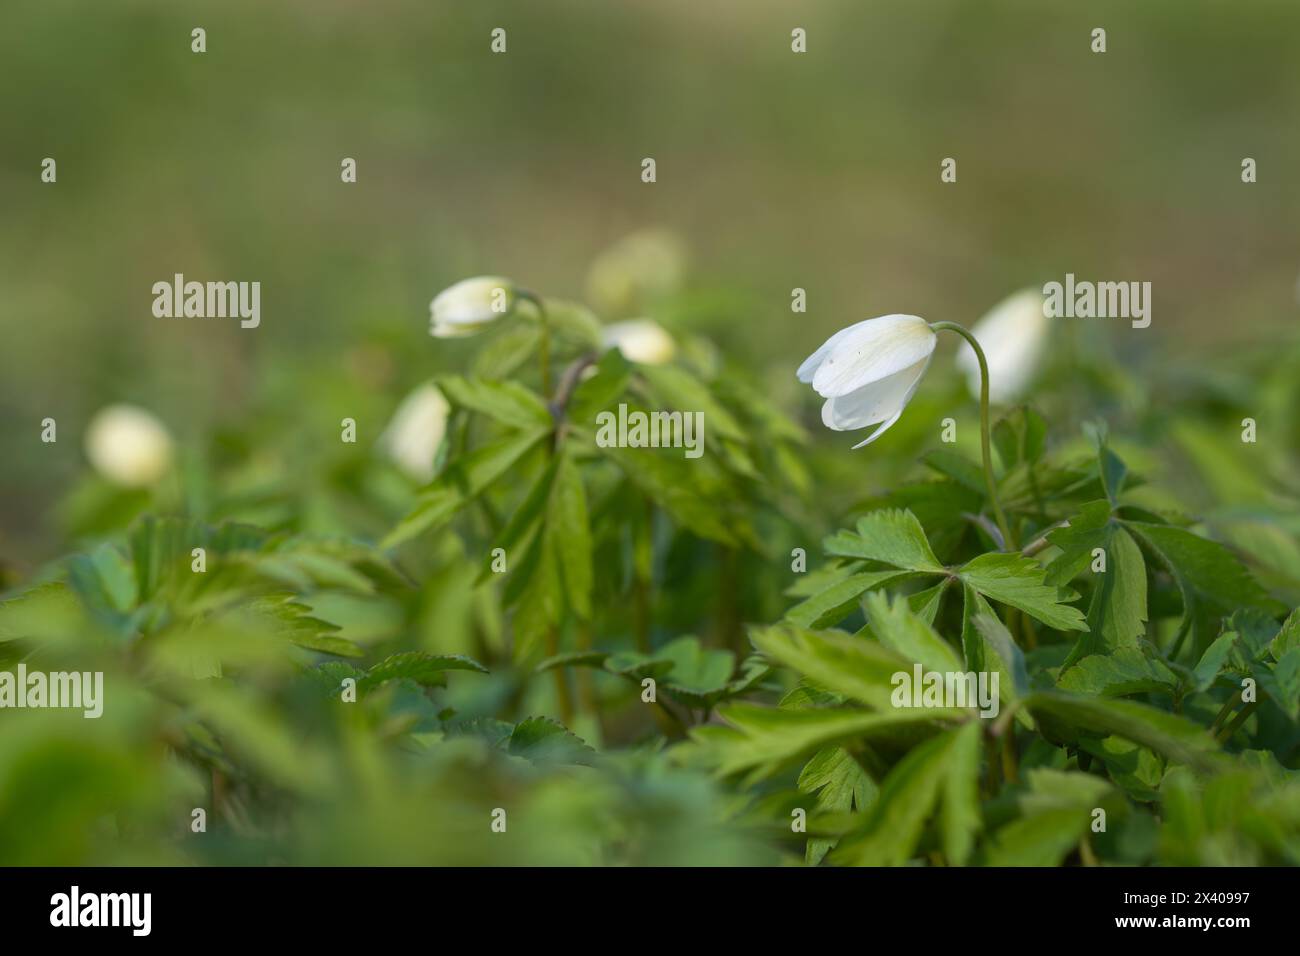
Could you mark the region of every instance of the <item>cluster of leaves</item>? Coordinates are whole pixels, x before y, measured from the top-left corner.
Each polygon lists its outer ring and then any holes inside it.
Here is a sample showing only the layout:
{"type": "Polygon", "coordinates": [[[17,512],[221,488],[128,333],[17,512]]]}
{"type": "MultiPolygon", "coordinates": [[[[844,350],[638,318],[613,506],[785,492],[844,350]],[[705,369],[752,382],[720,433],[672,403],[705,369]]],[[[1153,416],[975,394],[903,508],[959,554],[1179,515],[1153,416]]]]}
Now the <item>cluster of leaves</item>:
{"type": "Polygon", "coordinates": [[[893,491],[886,504],[916,506],[940,532],[949,563],[940,561],[920,519],[906,507],[880,507],[824,541],[829,566],[792,590],[800,600],[778,625],[754,630],[753,643],[769,659],[800,678],[774,708],[736,702],[720,709],[723,724],[695,730],[691,760],[739,782],[754,799],[748,811],[775,825],[794,809],[808,812],[806,861],[890,866],[920,859],[946,864],[1055,865],[1065,862],[1300,863],[1300,783],[1293,766],[1300,741],[1300,615],[1271,597],[1233,551],[1181,522],[1126,500],[1127,467],[1095,428],[1095,454],[1081,461],[1046,454],[1042,419],[1019,409],[998,426],[999,486],[1024,549],[985,551],[983,542],[1006,546],[979,513],[982,483],[973,466],[954,455],[929,456],[941,478],[893,491]],[[965,706],[898,707],[893,676],[996,671],[1000,697],[996,720],[965,706]],[[826,629],[856,615],[865,621],[855,633],[826,629]]]}
{"type": "MultiPolygon", "coordinates": [[[[461,372],[434,379],[452,410],[432,481],[418,488],[382,461],[324,441],[331,457],[280,473],[261,470],[292,444],[293,422],[264,442],[250,433],[224,437],[178,488],[126,496],[79,489],[64,515],[83,546],[31,575],[0,602],[0,667],[105,672],[104,717],[54,710],[5,711],[0,746],[0,861],[19,863],[214,862],[825,864],[1300,863],[1300,633],[1288,489],[1256,488],[1240,508],[1206,508],[1193,520],[1167,481],[1142,481],[1154,457],[1094,426],[1054,447],[1042,416],[1015,408],[995,426],[999,494],[1010,519],[1010,541],[990,522],[983,472],[959,447],[924,454],[930,475],[855,504],[851,526],[830,533],[808,573],[790,556],[837,505],[836,455],[817,450],[756,383],[719,362],[709,344],[681,331],[674,363],[642,366],[601,347],[601,323],[582,306],[550,302],[548,351],[562,373],[549,393],[536,369],[541,329],[523,321],[491,329],[461,372]],[[704,412],[706,455],[688,460],[679,448],[609,448],[596,441],[596,415],[618,407],[704,412]],[[895,674],[995,673],[997,715],[957,705],[896,707],[895,674]],[[192,830],[193,810],[206,810],[208,830],[192,830]]],[[[1170,429],[1225,503],[1243,478],[1220,463],[1213,413],[1170,429]]]]}

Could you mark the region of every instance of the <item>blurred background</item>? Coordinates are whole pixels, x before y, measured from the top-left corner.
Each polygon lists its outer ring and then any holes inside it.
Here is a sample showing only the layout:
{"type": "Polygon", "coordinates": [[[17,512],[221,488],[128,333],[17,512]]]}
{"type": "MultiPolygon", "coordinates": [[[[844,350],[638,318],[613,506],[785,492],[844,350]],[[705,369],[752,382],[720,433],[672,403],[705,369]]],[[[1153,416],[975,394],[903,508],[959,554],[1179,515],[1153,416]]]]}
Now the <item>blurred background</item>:
{"type": "Polygon", "coordinates": [[[834,329],[892,310],[969,322],[1012,290],[1064,276],[1152,281],[1155,319],[1147,331],[1094,319],[1086,334],[1113,337],[1117,355],[1202,359],[1269,342],[1296,322],[1300,138],[1300,6],[1282,2],[871,2],[749,0],[434,4],[410,0],[84,4],[59,0],[10,0],[0,29],[0,556],[25,564],[56,554],[70,525],[51,509],[86,469],[79,438],[91,413],[110,401],[151,408],[184,441],[286,415],[305,444],[335,440],[338,419],[349,414],[372,436],[411,384],[465,361],[460,346],[427,337],[427,303],[436,291],[465,274],[504,273],[548,293],[582,299],[591,260],[618,238],[647,226],[672,229],[691,252],[686,287],[669,318],[709,337],[780,402],[816,423],[816,405],[791,372],[834,329]],[[153,318],[151,285],[179,271],[191,278],[261,281],[263,324],[153,318]],[[59,443],[39,444],[39,422],[57,419],[59,443]],[[1242,157],[1259,161],[1259,183],[1241,184],[1242,157]],[[808,314],[790,313],[791,288],[808,290],[808,314]],[[489,53],[489,32],[507,29],[508,54],[489,53]],[[958,183],[940,184],[939,162],[957,158],[958,183]],[[1108,30],[1108,53],[1090,52],[1092,27],[1108,30]],[[358,182],[340,183],[341,158],[357,159],[358,182]],[[792,28],[807,29],[808,54],[790,52],[792,28]],[[57,185],[40,183],[41,160],[57,159],[57,185]],[[192,27],[207,29],[207,53],[190,53],[192,27]],[[656,158],[658,182],[640,182],[640,161],[656,158]]]}

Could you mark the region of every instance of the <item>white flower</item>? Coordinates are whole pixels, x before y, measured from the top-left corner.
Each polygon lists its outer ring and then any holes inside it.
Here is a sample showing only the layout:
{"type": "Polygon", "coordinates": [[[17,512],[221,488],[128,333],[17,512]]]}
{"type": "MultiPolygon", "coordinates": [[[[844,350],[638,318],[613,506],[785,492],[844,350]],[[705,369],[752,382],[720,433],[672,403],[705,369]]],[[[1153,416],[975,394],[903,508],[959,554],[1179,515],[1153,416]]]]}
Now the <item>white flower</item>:
{"type": "Polygon", "coordinates": [[[102,408],[88,424],[84,438],[85,452],[92,466],[104,477],[116,484],[128,487],[142,487],[154,484],[168,471],[172,460],[173,444],[167,429],[152,413],[132,405],[118,404],[102,408]]]}
{"type": "Polygon", "coordinates": [[[626,315],[654,299],[676,291],[682,283],[685,270],[686,254],[684,245],[678,237],[666,230],[648,229],[628,235],[611,246],[594,260],[588,274],[587,291],[589,301],[602,313],[614,316],[626,315]]]}
{"type": "MultiPolygon", "coordinates": [[[[994,403],[1012,403],[1023,395],[1033,380],[1045,355],[1049,332],[1049,321],[1044,310],[1044,298],[1038,289],[1026,289],[1011,296],[996,305],[972,327],[971,332],[984,350],[989,369],[990,400],[994,403]]],[[[980,373],[976,356],[969,344],[963,342],[956,360],[958,367],[965,373],[971,393],[978,398],[980,391],[980,373]]]]}
{"type": "Polygon", "coordinates": [[[916,389],[930,361],[936,345],[936,334],[923,318],[910,315],[893,314],[862,321],[842,330],[831,337],[798,368],[797,376],[800,381],[811,384],[816,392],[826,399],[822,413],[824,425],[834,430],[844,431],[879,425],[866,439],[853,447],[860,448],[874,440],[897,421],[916,389]]]}
{"type": "Polygon", "coordinates": [[[495,276],[481,276],[463,280],[440,292],[432,301],[430,307],[431,318],[430,335],[440,338],[461,337],[471,335],[513,311],[517,298],[515,286],[509,279],[495,276]]]}
{"type": "Polygon", "coordinates": [[[662,326],[650,319],[633,319],[611,324],[603,329],[603,343],[606,348],[617,348],[628,361],[647,365],[659,365],[669,363],[677,352],[674,340],[662,326]]]}
{"type": "Polygon", "coordinates": [[[413,480],[424,483],[432,479],[436,454],[445,436],[450,405],[438,388],[430,383],[414,389],[402,402],[380,438],[381,448],[400,470],[413,480]]]}

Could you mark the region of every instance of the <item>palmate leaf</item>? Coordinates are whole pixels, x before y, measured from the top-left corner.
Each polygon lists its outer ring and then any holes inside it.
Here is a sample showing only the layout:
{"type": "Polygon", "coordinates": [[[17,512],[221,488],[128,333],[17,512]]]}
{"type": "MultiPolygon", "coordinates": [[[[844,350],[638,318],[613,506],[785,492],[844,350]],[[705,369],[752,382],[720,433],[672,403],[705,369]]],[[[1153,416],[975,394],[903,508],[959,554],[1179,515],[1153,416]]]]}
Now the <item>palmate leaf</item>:
{"type": "Polygon", "coordinates": [[[420,492],[415,506],[381,542],[380,548],[389,549],[420,534],[435,530],[453,518],[458,511],[513,468],[527,454],[539,445],[551,432],[547,427],[530,429],[488,443],[451,463],[429,486],[420,492]]]}
{"type": "Polygon", "coordinates": [[[1075,848],[1090,826],[1093,810],[1114,796],[1114,788],[1104,780],[1089,774],[1066,772],[1040,767],[1026,773],[1028,789],[1016,799],[1023,816],[992,833],[982,863],[997,866],[1057,866],[1075,848]]]}
{"type": "Polygon", "coordinates": [[[831,862],[866,866],[901,865],[913,857],[928,820],[938,805],[940,843],[949,862],[960,865],[968,860],[981,822],[978,794],[980,727],[973,721],[935,737],[912,749],[887,775],[862,829],[843,838],[830,856],[831,862]]]}
{"type": "Polygon", "coordinates": [[[1086,630],[1088,626],[1081,612],[1065,603],[1078,597],[1067,589],[1046,583],[1044,569],[1032,559],[1018,554],[988,553],[974,558],[956,571],[960,579],[987,598],[1020,609],[1041,622],[1059,630],[1086,630]]]}

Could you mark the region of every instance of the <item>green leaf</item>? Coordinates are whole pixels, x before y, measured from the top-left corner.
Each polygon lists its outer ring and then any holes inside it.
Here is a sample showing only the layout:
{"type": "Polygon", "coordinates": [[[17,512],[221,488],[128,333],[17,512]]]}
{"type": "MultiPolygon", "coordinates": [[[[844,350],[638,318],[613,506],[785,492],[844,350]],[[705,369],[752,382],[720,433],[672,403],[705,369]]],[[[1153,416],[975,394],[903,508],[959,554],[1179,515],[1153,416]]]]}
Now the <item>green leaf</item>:
{"type": "Polygon", "coordinates": [[[1082,731],[1103,736],[1114,734],[1148,747],[1177,761],[1204,767],[1210,764],[1209,755],[1217,749],[1217,744],[1203,728],[1181,717],[1132,701],[1083,697],[1049,692],[1037,692],[1025,698],[1024,703],[1041,720],[1056,721],[1082,731]]]}
{"type": "Polygon", "coordinates": [[[1028,406],[1022,406],[1010,412],[995,424],[991,438],[1005,469],[1009,471],[1017,465],[1023,463],[1031,465],[1041,459],[1046,447],[1047,426],[1043,418],[1028,406]]]}
{"type": "Polygon", "coordinates": [[[885,509],[874,511],[864,516],[857,522],[856,533],[844,531],[837,532],[825,541],[825,548],[832,555],[869,559],[900,568],[920,572],[941,573],[945,570],[933,553],[921,524],[910,510],[885,509]]]}
{"type": "MultiPolygon", "coordinates": [[[[806,676],[820,686],[866,704],[876,710],[891,710],[892,680],[896,673],[910,673],[911,661],[875,642],[849,636],[837,631],[812,631],[792,625],[779,624],[768,628],[753,629],[750,638],[755,647],[773,661],[806,676]]],[[[943,711],[933,709],[926,711],[937,719],[945,715],[943,711]]]]}
{"type": "Polygon", "coordinates": [[[972,670],[998,671],[1000,696],[1011,703],[1029,692],[1029,682],[1024,654],[1001,622],[976,593],[974,626],[983,644],[983,659],[978,667],[967,665],[972,670]]]}
{"type": "MultiPolygon", "coordinates": [[[[800,792],[817,794],[816,810],[820,813],[849,813],[855,810],[861,812],[870,806],[879,791],[876,784],[851,754],[842,746],[824,748],[811,758],[800,773],[797,783],[800,792]]],[[[810,866],[816,866],[835,844],[836,840],[811,838],[807,842],[805,861],[810,866]]]]}
{"type": "Polygon", "coordinates": [[[702,382],[685,369],[675,365],[645,365],[638,368],[638,372],[648,383],[655,398],[655,404],[660,408],[685,412],[703,412],[710,434],[744,443],[748,436],[728,410],[714,397],[712,391],[702,382]]]}
{"type": "Polygon", "coordinates": [[[513,468],[520,460],[550,434],[549,429],[535,429],[511,435],[482,446],[453,463],[420,494],[412,511],[404,517],[380,544],[381,548],[388,549],[423,533],[437,529],[451,519],[458,511],[513,468]]]}
{"type": "Polygon", "coordinates": [[[971,560],[956,572],[961,580],[989,599],[1018,608],[1041,622],[1059,630],[1087,630],[1087,625],[1080,610],[1063,603],[1078,597],[1072,591],[1045,583],[1045,570],[1032,559],[1019,554],[987,553],[971,560]]]}
{"type": "Polygon", "coordinates": [[[574,614],[586,621],[591,615],[591,597],[593,585],[592,544],[585,490],[580,472],[568,451],[560,454],[546,519],[546,533],[554,549],[566,595],[574,614]]]}
{"type": "Polygon", "coordinates": [[[1056,808],[1018,819],[1002,827],[991,836],[986,854],[986,863],[991,866],[1045,867],[1057,866],[1076,847],[1089,828],[1091,817],[1083,808],[1056,808]]]}
{"type": "Polygon", "coordinates": [[[1287,618],[1270,644],[1270,652],[1275,660],[1281,660],[1282,656],[1293,649],[1300,648],[1300,609],[1295,609],[1287,618]]]}
{"type": "Polygon", "coordinates": [[[543,399],[521,384],[513,380],[495,381],[457,376],[445,376],[436,380],[436,384],[453,405],[483,414],[509,427],[530,430],[545,429],[551,426],[551,416],[543,399]]]}
{"type": "Polygon", "coordinates": [[[881,643],[909,660],[919,663],[927,670],[945,673],[955,673],[963,670],[961,661],[954,649],[938,636],[930,626],[911,612],[905,599],[899,598],[891,602],[885,594],[873,593],[867,596],[866,605],[867,617],[873,632],[881,643]]]}
{"type": "Polygon", "coordinates": [[[1175,693],[1180,680],[1169,668],[1137,647],[1127,647],[1108,653],[1088,656],[1062,671],[1056,683],[1061,689],[1075,693],[1103,697],[1116,697],[1149,692],[1175,693]]]}
{"type": "Polygon", "coordinates": [[[424,686],[443,686],[445,682],[445,673],[450,670],[464,670],[487,674],[487,669],[469,657],[462,655],[434,655],[418,651],[410,651],[393,655],[371,667],[357,686],[364,687],[373,687],[390,680],[408,679],[424,686]]]}
{"type": "Polygon", "coordinates": [[[913,572],[905,571],[870,571],[857,573],[838,581],[792,608],[786,613],[786,620],[798,626],[820,628],[836,624],[857,609],[860,597],[868,591],[881,586],[906,580],[912,576],[913,572]]]}
{"type": "Polygon", "coordinates": [[[1281,709],[1294,721],[1300,718],[1300,648],[1291,648],[1271,667],[1263,670],[1257,674],[1261,686],[1281,709]]]}
{"type": "Polygon", "coordinates": [[[546,717],[533,717],[520,722],[514,729],[506,743],[506,748],[511,755],[524,758],[538,764],[566,764],[593,765],[596,751],[558,722],[546,717]]]}
{"type": "Polygon", "coordinates": [[[729,727],[707,725],[693,729],[690,736],[712,756],[719,774],[725,776],[751,770],[750,780],[755,781],[771,775],[801,756],[828,746],[846,741],[896,737],[902,728],[917,728],[934,718],[936,711],[919,709],[877,713],[840,709],[814,709],[800,710],[766,707],[734,702],[719,706],[718,715],[729,727]]]}
{"type": "Polygon", "coordinates": [[[1194,688],[1198,691],[1203,691],[1211,687],[1223,669],[1239,637],[1236,631],[1227,631],[1214,640],[1205,651],[1195,667],[1192,675],[1194,688]]]}
{"type": "Polygon", "coordinates": [[[975,837],[982,825],[978,787],[980,764],[980,725],[972,721],[954,731],[954,739],[948,753],[947,771],[940,797],[940,828],[941,846],[950,865],[964,865],[968,860],[974,847],[975,837]]]}
{"type": "Polygon", "coordinates": [[[1233,553],[1221,544],[1173,526],[1131,521],[1125,525],[1159,557],[1174,577],[1183,599],[1184,608],[1183,627],[1189,629],[1193,639],[1192,646],[1199,655],[1219,633],[1218,620],[1242,607],[1269,608],[1270,604],[1263,590],[1233,553]]]}
{"type": "Polygon", "coordinates": [[[843,838],[831,857],[832,862],[854,865],[889,866],[902,865],[914,856],[926,823],[938,803],[942,803],[940,825],[942,844],[954,862],[965,862],[979,824],[978,802],[973,788],[978,778],[979,725],[973,722],[935,737],[914,748],[887,774],[862,830],[843,838]]]}

